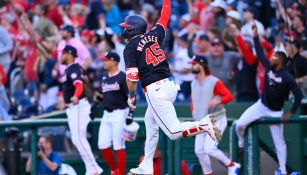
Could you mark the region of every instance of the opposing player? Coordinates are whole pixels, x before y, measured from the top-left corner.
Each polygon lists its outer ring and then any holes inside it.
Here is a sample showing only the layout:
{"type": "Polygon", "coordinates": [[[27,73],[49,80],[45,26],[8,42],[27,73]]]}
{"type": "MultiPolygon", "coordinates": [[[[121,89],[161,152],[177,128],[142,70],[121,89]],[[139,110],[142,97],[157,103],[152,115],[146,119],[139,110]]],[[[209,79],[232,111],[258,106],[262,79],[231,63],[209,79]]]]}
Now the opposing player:
{"type": "Polygon", "coordinates": [[[145,93],[148,104],[148,107],[145,116],[146,135],[145,152],[144,158],[138,168],[131,169],[130,172],[134,174],[153,174],[153,158],[158,141],[159,126],[167,136],[173,140],[183,137],[193,136],[202,133],[207,132],[214,140],[219,141],[220,137],[218,130],[215,126],[215,119],[213,115],[208,116],[200,121],[190,122],[180,122],[177,117],[173,102],[175,101],[178,90],[171,76],[170,70],[166,58],[164,51],[160,47],[165,37],[165,33],[169,19],[171,7],[170,4],[170,0],[164,0],[160,18],[159,19],[157,24],[146,34],[147,23],[141,16],[135,15],[127,16],[124,23],[120,24],[124,29],[122,36],[129,41],[129,42],[124,51],[124,56],[126,67],[126,78],[129,91],[128,104],[130,108],[135,108],[135,94],[137,86],[137,82],[140,80],[145,93]]]}
{"type": "MultiPolygon", "coordinates": [[[[101,100],[102,104],[104,108],[104,114],[102,118],[99,131],[98,146],[111,171],[111,175],[124,175],[125,171],[126,162],[125,141],[123,137],[124,127],[125,129],[126,123],[130,125],[131,121],[130,119],[125,122],[128,111],[129,110],[127,102],[128,96],[128,90],[126,82],[126,74],[118,70],[118,63],[120,62],[120,58],[118,54],[114,52],[109,52],[101,58],[104,60],[104,67],[106,71],[102,78],[98,95],[101,100]],[[115,150],[117,161],[115,161],[113,154],[113,150],[115,150]]],[[[128,113],[132,115],[132,112],[128,113]]]]}
{"type": "MultiPolygon", "coordinates": [[[[201,120],[205,115],[210,114],[214,114],[216,117],[216,125],[221,131],[222,134],[227,126],[227,122],[226,111],[223,105],[232,101],[233,97],[231,93],[219,79],[210,74],[210,70],[208,66],[208,61],[206,57],[199,55],[195,55],[192,62],[192,73],[196,74],[196,79],[192,81],[191,85],[192,105],[192,115],[195,120],[201,120]]],[[[212,175],[213,173],[210,160],[210,157],[216,158],[216,159],[224,164],[228,169],[228,175],[238,175],[241,165],[235,162],[232,162],[221,150],[217,148],[217,144],[207,135],[204,133],[202,134],[196,135],[195,142],[195,152],[199,160],[204,175],[212,175]]]]}
{"type": "MultiPolygon", "coordinates": [[[[239,119],[236,124],[236,130],[238,138],[238,144],[239,148],[243,148],[244,144],[244,131],[247,126],[254,121],[260,118],[268,116],[273,117],[279,117],[283,116],[283,120],[286,121],[296,112],[301,102],[303,95],[291,74],[290,74],[286,68],[287,59],[285,53],[280,51],[276,51],[272,56],[271,61],[268,61],[261,46],[260,41],[258,35],[257,29],[254,25],[253,29],[254,36],[254,41],[257,57],[262,64],[265,68],[265,78],[264,89],[260,100],[246,110],[239,119]],[[290,90],[292,92],[295,98],[291,111],[285,114],[283,112],[283,107],[286,100],[288,99],[290,90]]],[[[287,149],[283,133],[283,124],[273,124],[275,125],[270,125],[270,129],[276,151],[279,164],[279,169],[275,171],[275,175],[280,175],[287,174],[286,166],[287,154],[287,149]]]]}
{"type": "Polygon", "coordinates": [[[90,122],[90,109],[91,107],[85,96],[84,89],[83,70],[81,66],[77,63],[75,63],[75,59],[77,56],[77,50],[72,46],[66,45],[62,52],[61,63],[67,66],[65,70],[64,80],[63,84],[64,98],[65,102],[67,105],[66,113],[68,118],[68,123],[72,136],[71,134],[72,141],[81,156],[86,168],[86,175],[100,175],[103,171],[98,165],[96,161],[86,137],[88,123],[90,122]]]}

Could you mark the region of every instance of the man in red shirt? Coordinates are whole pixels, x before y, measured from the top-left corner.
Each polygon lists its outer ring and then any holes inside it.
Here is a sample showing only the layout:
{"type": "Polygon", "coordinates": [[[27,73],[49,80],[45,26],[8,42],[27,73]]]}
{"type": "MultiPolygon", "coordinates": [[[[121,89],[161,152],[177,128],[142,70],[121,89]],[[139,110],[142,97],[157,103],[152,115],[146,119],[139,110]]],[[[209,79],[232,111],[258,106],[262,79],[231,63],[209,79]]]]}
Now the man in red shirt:
{"type": "Polygon", "coordinates": [[[46,15],[49,19],[53,21],[55,25],[59,28],[64,24],[63,18],[58,9],[56,3],[56,1],[52,0],[48,0],[46,3],[47,6],[48,4],[48,10],[46,15]]]}

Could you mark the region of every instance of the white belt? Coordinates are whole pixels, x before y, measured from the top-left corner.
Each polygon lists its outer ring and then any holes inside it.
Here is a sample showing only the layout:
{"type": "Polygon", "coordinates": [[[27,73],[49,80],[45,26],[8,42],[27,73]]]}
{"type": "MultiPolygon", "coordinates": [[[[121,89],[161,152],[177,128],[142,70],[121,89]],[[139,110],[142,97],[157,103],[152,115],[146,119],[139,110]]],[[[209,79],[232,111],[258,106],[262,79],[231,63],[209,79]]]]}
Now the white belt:
{"type": "MultiPolygon", "coordinates": [[[[74,105],[73,103],[70,103],[66,105],[68,109],[69,108],[72,108],[77,105],[78,105],[78,104],[74,105]]],[[[87,99],[85,98],[83,98],[79,100],[79,105],[80,103],[87,102],[87,99]]]]}
{"type": "Polygon", "coordinates": [[[152,83],[144,88],[143,87],[144,92],[147,92],[147,90],[152,88],[155,87],[160,86],[165,83],[168,82],[172,82],[173,80],[173,78],[171,77],[166,78],[161,80],[155,81],[157,82],[152,83]]]}

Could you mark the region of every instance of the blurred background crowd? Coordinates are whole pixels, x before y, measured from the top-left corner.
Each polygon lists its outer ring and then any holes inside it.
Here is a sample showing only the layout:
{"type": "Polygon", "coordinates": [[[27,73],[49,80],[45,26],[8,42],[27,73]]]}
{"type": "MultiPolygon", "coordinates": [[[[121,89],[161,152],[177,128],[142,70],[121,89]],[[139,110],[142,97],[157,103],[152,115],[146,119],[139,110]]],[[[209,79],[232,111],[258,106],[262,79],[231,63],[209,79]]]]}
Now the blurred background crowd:
{"type": "MultiPolygon", "coordinates": [[[[122,30],[118,24],[122,22],[127,15],[137,13],[146,18],[149,24],[148,29],[152,28],[158,18],[162,3],[162,0],[5,0],[0,0],[0,120],[12,120],[22,119],[57,110],[63,110],[65,106],[61,89],[61,77],[63,70],[59,60],[64,45],[69,44],[77,48],[78,54],[77,62],[85,69],[90,78],[93,90],[98,89],[100,78],[103,72],[103,62],[100,58],[107,52],[112,50],[117,52],[121,57],[119,69],[125,72],[125,66],[123,58],[123,50],[126,42],[120,37],[122,30]]],[[[307,4],[305,0],[267,0],[172,0],[172,14],[164,45],[175,81],[181,86],[177,102],[190,102],[190,83],[194,79],[189,62],[195,54],[203,54],[207,56],[212,74],[221,79],[232,92],[238,102],[252,102],[257,100],[262,90],[264,81],[264,67],[257,61],[253,45],[251,26],[255,23],[261,36],[262,45],[268,57],[274,52],[274,48],[286,52],[289,59],[288,69],[296,79],[302,89],[306,92],[307,58],[307,30],[306,26],[307,4]]],[[[146,101],[140,86],[138,92],[138,102],[146,101]]]]}

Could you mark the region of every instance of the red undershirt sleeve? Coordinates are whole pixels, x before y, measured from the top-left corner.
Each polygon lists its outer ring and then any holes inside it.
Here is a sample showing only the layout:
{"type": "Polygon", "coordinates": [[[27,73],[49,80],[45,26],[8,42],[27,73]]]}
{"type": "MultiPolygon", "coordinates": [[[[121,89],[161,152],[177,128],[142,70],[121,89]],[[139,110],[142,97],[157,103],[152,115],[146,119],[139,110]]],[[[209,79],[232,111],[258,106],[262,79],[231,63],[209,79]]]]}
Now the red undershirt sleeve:
{"type": "Polygon", "coordinates": [[[239,48],[240,48],[244,58],[249,65],[250,65],[254,64],[257,59],[256,57],[248,47],[244,40],[243,39],[241,35],[238,35],[236,38],[236,40],[238,44],[239,48]]]}
{"type": "Polygon", "coordinates": [[[221,96],[220,101],[223,105],[224,104],[228,103],[233,100],[233,95],[231,93],[225,86],[222,82],[223,81],[218,80],[216,84],[215,83],[214,92],[214,96],[218,96],[219,94],[220,98],[221,96]]]}
{"type": "Polygon", "coordinates": [[[161,14],[159,19],[157,23],[158,24],[162,25],[165,30],[166,30],[170,17],[171,13],[171,5],[170,0],[164,0],[163,5],[161,12],[161,14]]]}
{"type": "Polygon", "coordinates": [[[76,96],[79,100],[84,90],[83,83],[78,81],[79,82],[74,83],[74,84],[75,89],[74,96],[76,96]]]}

